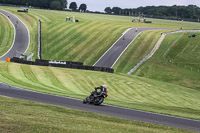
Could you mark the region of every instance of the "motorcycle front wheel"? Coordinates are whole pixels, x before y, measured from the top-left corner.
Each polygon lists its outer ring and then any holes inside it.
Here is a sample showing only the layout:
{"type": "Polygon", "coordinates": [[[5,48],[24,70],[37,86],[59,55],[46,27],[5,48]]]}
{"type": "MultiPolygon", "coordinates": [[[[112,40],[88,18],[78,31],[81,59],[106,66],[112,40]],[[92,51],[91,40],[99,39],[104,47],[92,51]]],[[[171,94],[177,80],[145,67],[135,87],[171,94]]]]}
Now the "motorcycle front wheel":
{"type": "Polygon", "coordinates": [[[86,97],[83,101],[84,104],[89,103],[89,97],[86,97]]]}

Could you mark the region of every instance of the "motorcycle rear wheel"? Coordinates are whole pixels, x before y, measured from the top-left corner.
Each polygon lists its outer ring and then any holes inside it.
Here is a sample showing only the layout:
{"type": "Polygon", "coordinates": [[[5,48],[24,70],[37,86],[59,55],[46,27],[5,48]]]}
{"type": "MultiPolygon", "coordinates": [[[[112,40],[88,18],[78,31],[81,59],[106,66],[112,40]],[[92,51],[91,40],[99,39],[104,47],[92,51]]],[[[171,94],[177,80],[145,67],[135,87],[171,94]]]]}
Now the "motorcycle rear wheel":
{"type": "Polygon", "coordinates": [[[94,104],[95,105],[101,105],[99,104],[103,103],[104,99],[103,97],[97,97],[96,99],[95,97],[94,104]]]}

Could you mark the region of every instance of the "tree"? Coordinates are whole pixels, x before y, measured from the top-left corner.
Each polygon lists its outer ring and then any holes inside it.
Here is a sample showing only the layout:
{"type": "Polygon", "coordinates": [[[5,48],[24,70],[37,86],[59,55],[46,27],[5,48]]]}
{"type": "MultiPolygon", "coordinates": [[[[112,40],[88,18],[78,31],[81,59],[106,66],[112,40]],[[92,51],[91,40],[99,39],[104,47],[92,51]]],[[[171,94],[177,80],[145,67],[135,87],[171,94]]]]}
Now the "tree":
{"type": "Polygon", "coordinates": [[[56,7],[58,7],[58,4],[60,1],[61,8],[58,9],[66,8],[67,2],[67,0],[0,0],[0,3],[5,4],[20,5],[28,6],[37,7],[48,9],[54,7],[52,8],[56,8],[53,6],[57,5],[56,7]],[[55,2],[56,1],[58,2],[55,2]]]}
{"type": "Polygon", "coordinates": [[[104,11],[108,14],[111,14],[112,10],[110,7],[106,7],[104,11]]]}
{"type": "Polygon", "coordinates": [[[69,8],[73,10],[73,11],[77,9],[77,5],[76,2],[71,2],[69,8]]]}
{"type": "Polygon", "coordinates": [[[87,5],[83,3],[83,4],[80,5],[79,9],[80,11],[84,11],[85,12],[87,8],[87,5]]]}
{"type": "Polygon", "coordinates": [[[66,9],[68,4],[67,0],[65,0],[65,4],[64,2],[65,6],[66,9]]]}
{"type": "Polygon", "coordinates": [[[62,8],[61,2],[55,0],[53,1],[52,1],[50,5],[50,9],[61,10],[62,8]]]}
{"type": "Polygon", "coordinates": [[[113,10],[114,14],[117,14],[118,15],[121,10],[121,8],[119,7],[113,7],[112,12],[113,10]]]}

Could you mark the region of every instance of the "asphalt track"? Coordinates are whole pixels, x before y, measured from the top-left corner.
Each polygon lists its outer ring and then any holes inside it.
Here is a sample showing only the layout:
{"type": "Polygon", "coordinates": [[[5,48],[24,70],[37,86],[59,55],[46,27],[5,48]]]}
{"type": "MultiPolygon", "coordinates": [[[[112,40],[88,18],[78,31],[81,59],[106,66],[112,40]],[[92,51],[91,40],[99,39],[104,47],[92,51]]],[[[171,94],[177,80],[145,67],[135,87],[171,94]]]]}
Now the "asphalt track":
{"type": "Polygon", "coordinates": [[[143,28],[139,27],[141,28],[137,28],[137,32],[136,33],[136,28],[132,28],[127,31],[112,45],[102,56],[94,65],[95,66],[103,67],[112,68],[117,61],[124,52],[128,47],[135,39],[141,32],[149,30],[166,30],[166,28],[143,28]]]}
{"type": "Polygon", "coordinates": [[[12,14],[0,9],[0,13],[1,13],[7,17],[10,21],[15,29],[15,34],[14,41],[12,46],[7,53],[5,53],[2,57],[1,55],[0,60],[4,60],[4,62],[7,58],[18,57],[21,55],[18,53],[25,53],[29,46],[29,32],[26,26],[25,25],[19,18],[12,14]],[[18,25],[17,23],[18,21],[18,25]]]}
{"type": "Polygon", "coordinates": [[[4,96],[9,97],[21,99],[33,101],[43,103],[61,106],[67,107],[80,110],[91,112],[95,112],[101,114],[124,118],[132,120],[147,122],[155,123],[156,124],[160,124],[172,127],[180,128],[193,131],[200,132],[200,121],[193,120],[175,117],[164,115],[153,113],[123,108],[113,106],[105,105],[97,106],[85,104],[83,104],[81,100],[74,99],[60,96],[46,94],[32,91],[19,88],[10,86],[2,83],[0,83],[0,96],[4,96]]]}

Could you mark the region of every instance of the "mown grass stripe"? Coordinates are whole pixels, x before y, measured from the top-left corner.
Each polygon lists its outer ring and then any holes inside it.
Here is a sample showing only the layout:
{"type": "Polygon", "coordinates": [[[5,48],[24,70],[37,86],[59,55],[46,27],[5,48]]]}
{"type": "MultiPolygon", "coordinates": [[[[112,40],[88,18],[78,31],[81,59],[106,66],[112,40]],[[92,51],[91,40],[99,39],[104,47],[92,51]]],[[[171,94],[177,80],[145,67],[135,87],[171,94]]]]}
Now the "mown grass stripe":
{"type": "MultiPolygon", "coordinates": [[[[58,41],[56,38],[55,41],[50,43],[48,47],[48,48],[52,49],[51,50],[47,52],[56,53],[58,52],[58,51],[66,49],[65,47],[68,46],[68,45],[70,46],[74,45],[73,42],[76,37],[72,38],[70,37],[74,37],[72,36],[71,35],[71,34],[75,34],[78,32],[74,31],[76,29],[76,25],[75,27],[70,28],[70,31],[69,29],[67,34],[62,34],[64,35],[60,37],[63,37],[59,39],[64,41],[58,42],[58,41]],[[63,39],[66,38],[67,38],[67,40],[68,44],[67,45],[65,42],[65,46],[63,46],[63,42],[67,41],[63,39]],[[72,45],[69,45],[69,43],[70,44],[72,45]]],[[[81,29],[84,30],[85,30],[89,27],[93,25],[95,25],[95,23],[91,23],[91,25],[84,26],[83,25],[81,29]]],[[[59,35],[58,32],[57,34],[59,35]]]]}
{"type": "MultiPolygon", "coordinates": [[[[23,80],[19,79],[12,75],[12,72],[9,72],[10,71],[11,68],[12,70],[12,65],[7,65],[2,67],[2,71],[6,71],[10,74],[2,72],[1,74],[3,74],[1,75],[7,79],[7,84],[10,83],[8,84],[12,84],[16,85],[17,83],[21,83],[22,86],[23,84],[24,88],[26,88],[27,89],[31,87],[32,88],[42,89],[40,88],[42,87],[35,85],[37,84],[32,84],[29,82],[27,82],[23,80]]],[[[43,89],[45,90],[44,87],[43,89]]]]}
{"type": "MultiPolygon", "coordinates": [[[[93,33],[93,35],[91,35],[86,39],[83,41],[86,43],[82,43],[82,45],[77,46],[75,50],[74,48],[69,54],[74,58],[76,58],[78,56],[84,59],[85,59],[83,55],[86,53],[88,53],[88,48],[89,50],[91,46],[96,44],[93,42],[97,39],[101,38],[103,36],[100,36],[99,32],[95,32],[97,33],[93,33]],[[86,46],[89,45],[89,47],[86,46]],[[92,44],[93,43],[95,44],[92,44]]],[[[97,28],[95,27],[91,29],[88,31],[92,31],[91,32],[97,28]]],[[[109,24],[108,26],[102,27],[102,29],[109,27],[109,24]]],[[[82,38],[79,39],[82,40],[82,38]]]]}
{"type": "MultiPolygon", "coordinates": [[[[56,91],[62,91],[62,92],[65,90],[62,90],[56,85],[53,87],[45,84],[41,81],[38,80],[36,76],[36,73],[33,73],[33,71],[30,66],[26,65],[22,66],[21,68],[26,78],[30,81],[36,84],[41,87],[43,87],[56,91]]],[[[52,78],[53,82],[52,80],[53,84],[54,82],[53,81],[55,81],[55,78],[52,78]]]]}
{"type": "MultiPolygon", "coordinates": [[[[38,21],[39,19],[43,22],[46,23],[50,22],[55,21],[52,17],[48,16],[47,15],[42,13],[43,12],[37,13],[39,12],[35,13],[32,13],[33,16],[37,16],[38,21]]],[[[29,12],[30,12],[30,11],[29,10],[29,12]]]]}
{"type": "MultiPolygon", "coordinates": [[[[95,50],[98,50],[104,47],[102,47],[102,42],[106,41],[103,38],[102,40],[103,37],[108,38],[110,37],[105,34],[101,35],[101,34],[102,33],[98,32],[94,34],[94,37],[91,36],[90,38],[92,39],[88,40],[89,41],[88,43],[86,38],[85,43],[86,44],[81,45],[69,53],[73,53],[68,56],[72,57],[78,61],[85,62],[85,63],[90,65],[94,64],[95,61],[96,63],[97,57],[95,56],[91,56],[90,52],[87,51],[93,51],[94,54],[96,54],[100,55],[100,53],[95,50]],[[89,62],[89,63],[85,61],[87,59],[89,60],[93,59],[93,62],[89,62]],[[97,39],[99,43],[96,43],[97,39]],[[89,45],[87,48],[86,45],[89,45]],[[78,48],[79,50],[79,51],[77,50],[78,48]],[[80,56],[79,54],[80,52],[80,56]],[[99,36],[100,35],[102,36],[99,36]],[[85,54],[87,55],[84,55],[85,54]]],[[[110,46],[108,44],[104,49],[103,51],[105,52],[107,50],[106,48],[110,46]]],[[[104,27],[106,31],[106,27],[108,28],[109,26],[105,26],[101,28],[104,29],[104,27]]],[[[114,39],[113,43],[115,41],[114,39]]]]}

